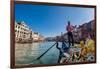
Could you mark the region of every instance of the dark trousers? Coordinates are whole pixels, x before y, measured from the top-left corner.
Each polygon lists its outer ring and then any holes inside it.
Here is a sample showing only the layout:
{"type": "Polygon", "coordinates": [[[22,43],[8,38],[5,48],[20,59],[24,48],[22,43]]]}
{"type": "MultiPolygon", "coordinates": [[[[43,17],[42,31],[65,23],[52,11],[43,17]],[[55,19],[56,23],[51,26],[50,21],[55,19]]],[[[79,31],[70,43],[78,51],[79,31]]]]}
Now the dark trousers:
{"type": "Polygon", "coordinates": [[[67,35],[68,33],[68,42],[70,47],[71,43],[72,41],[72,46],[74,46],[74,41],[72,32],[68,32],[67,35]]]}

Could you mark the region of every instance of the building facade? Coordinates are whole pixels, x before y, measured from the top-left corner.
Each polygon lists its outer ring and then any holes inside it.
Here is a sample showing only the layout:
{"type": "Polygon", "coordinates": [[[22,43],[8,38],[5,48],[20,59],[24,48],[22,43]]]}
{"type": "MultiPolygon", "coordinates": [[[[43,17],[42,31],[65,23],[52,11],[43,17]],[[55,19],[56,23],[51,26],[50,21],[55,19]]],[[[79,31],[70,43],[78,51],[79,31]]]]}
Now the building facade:
{"type": "Polygon", "coordinates": [[[33,41],[43,41],[44,39],[44,37],[37,32],[32,32],[32,35],[33,41]]]}
{"type": "Polygon", "coordinates": [[[15,22],[15,42],[22,43],[31,42],[36,41],[40,41],[44,40],[44,37],[37,32],[33,32],[29,27],[28,24],[27,26],[25,22],[18,22],[20,23],[15,22]]]}
{"type": "Polygon", "coordinates": [[[39,38],[39,34],[36,32],[32,32],[32,35],[33,41],[38,41],[39,38]]]}
{"type": "Polygon", "coordinates": [[[73,34],[74,40],[75,42],[79,42],[81,40],[85,40],[87,38],[88,34],[90,35],[92,39],[95,39],[96,34],[94,33],[96,32],[95,29],[95,20],[92,20],[88,22],[81,25],[80,25],[76,28],[77,32],[74,32],[73,30],[73,34]]]}
{"type": "Polygon", "coordinates": [[[31,35],[32,30],[24,23],[26,22],[18,22],[20,23],[15,22],[15,42],[28,42],[31,38],[32,33],[31,35]]]}

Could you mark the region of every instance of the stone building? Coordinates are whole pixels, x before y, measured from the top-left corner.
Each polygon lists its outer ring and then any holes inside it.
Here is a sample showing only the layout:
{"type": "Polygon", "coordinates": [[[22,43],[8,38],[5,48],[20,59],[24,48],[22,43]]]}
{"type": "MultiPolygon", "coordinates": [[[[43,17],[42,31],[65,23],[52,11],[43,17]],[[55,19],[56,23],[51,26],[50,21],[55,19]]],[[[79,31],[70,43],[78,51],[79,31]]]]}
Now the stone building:
{"type": "MultiPolygon", "coordinates": [[[[92,39],[95,39],[96,34],[94,33],[96,33],[95,28],[95,20],[92,20],[88,22],[78,26],[76,29],[78,31],[74,32],[76,31],[73,31],[74,42],[79,42],[80,40],[84,40],[84,42],[87,37],[89,33],[89,35],[90,35],[92,39]]],[[[74,28],[74,30],[75,30],[75,29],[74,28]]]]}
{"type": "Polygon", "coordinates": [[[37,32],[32,32],[32,35],[33,41],[43,41],[44,40],[44,36],[41,35],[37,32]]]}
{"type": "Polygon", "coordinates": [[[27,42],[32,38],[31,36],[32,34],[31,35],[32,30],[24,23],[26,22],[17,22],[19,23],[15,22],[15,42],[27,42]]]}

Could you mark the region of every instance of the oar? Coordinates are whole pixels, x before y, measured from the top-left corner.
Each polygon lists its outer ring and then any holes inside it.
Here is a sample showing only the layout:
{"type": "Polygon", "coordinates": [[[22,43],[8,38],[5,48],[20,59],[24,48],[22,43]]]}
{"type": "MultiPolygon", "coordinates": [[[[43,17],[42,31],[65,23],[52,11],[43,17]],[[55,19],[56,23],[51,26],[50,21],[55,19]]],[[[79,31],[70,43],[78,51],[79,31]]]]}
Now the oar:
{"type": "Polygon", "coordinates": [[[44,57],[44,53],[45,55],[56,43],[53,45],[47,50],[40,56],[35,60],[37,60],[41,58],[43,55],[44,57]]]}

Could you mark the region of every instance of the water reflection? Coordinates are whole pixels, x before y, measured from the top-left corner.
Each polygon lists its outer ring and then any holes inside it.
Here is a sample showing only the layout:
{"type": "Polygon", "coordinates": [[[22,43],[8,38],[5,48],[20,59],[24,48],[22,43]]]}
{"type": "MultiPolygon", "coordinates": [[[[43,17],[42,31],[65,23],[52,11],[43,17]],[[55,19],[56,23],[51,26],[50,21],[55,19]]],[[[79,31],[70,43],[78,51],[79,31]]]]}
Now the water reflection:
{"type": "Polygon", "coordinates": [[[56,46],[55,46],[48,51],[43,57],[38,60],[34,61],[34,60],[42,54],[56,42],[46,42],[40,43],[42,42],[38,43],[26,44],[22,44],[16,43],[15,46],[15,61],[16,65],[32,64],[56,64],[58,60],[59,52],[57,48],[56,50],[56,46]]]}

